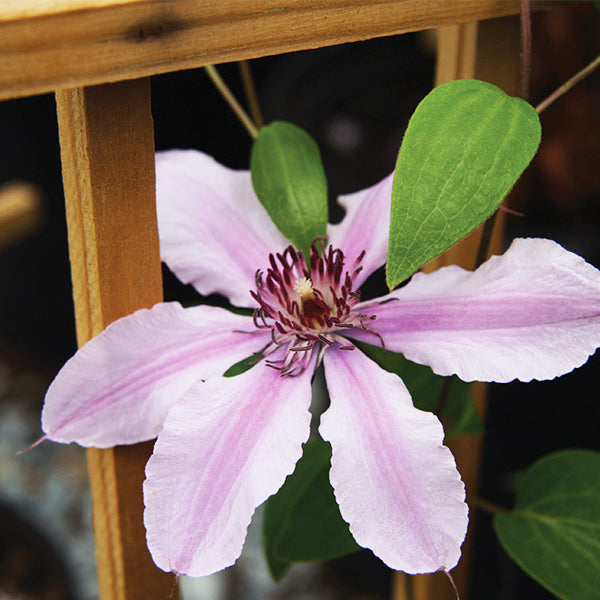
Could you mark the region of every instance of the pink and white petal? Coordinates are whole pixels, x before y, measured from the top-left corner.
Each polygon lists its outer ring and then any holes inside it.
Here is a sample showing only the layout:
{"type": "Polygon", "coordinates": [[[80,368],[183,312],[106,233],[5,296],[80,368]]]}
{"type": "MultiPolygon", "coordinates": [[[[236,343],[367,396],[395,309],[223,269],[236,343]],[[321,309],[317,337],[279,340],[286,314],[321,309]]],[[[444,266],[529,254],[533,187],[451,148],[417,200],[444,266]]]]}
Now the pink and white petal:
{"type": "MultiPolygon", "coordinates": [[[[376,316],[370,325],[384,340],[387,349],[404,354],[410,360],[430,366],[439,375],[456,374],[464,380],[506,382],[516,379],[523,381],[550,379],[564,374],[585,363],[600,345],[600,272],[581,258],[552,241],[543,239],[516,239],[503,256],[494,256],[473,273],[454,266],[446,267],[430,274],[416,274],[409,284],[382,298],[357,305],[355,311],[376,316]]],[[[372,333],[356,329],[346,333],[351,337],[375,344],[380,342],[372,333]]]]}
{"type": "Polygon", "coordinates": [[[191,284],[202,294],[219,293],[225,295],[234,305],[250,307],[256,305],[248,292],[255,287],[255,274],[258,269],[268,267],[268,253],[282,251],[290,243],[275,226],[254,193],[249,172],[232,170],[222,165],[209,156],[195,150],[174,150],[156,154],[156,181],[158,221],[162,259],[182,282],[191,284]]]}
{"type": "Polygon", "coordinates": [[[391,568],[409,573],[422,573],[451,569],[458,561],[468,522],[464,488],[451,453],[443,444],[443,428],[434,415],[414,408],[408,391],[399,377],[383,370],[359,351],[330,351],[324,355],[325,374],[332,405],[321,418],[320,434],[332,444],[332,463],[330,478],[342,516],[349,524],[351,532],[358,544],[370,549],[391,568]]]}
{"type": "Polygon", "coordinates": [[[251,318],[234,314],[221,308],[202,306],[184,309],[177,303],[160,303],[149,310],[145,309],[114,322],[80,349],[64,366],[48,389],[42,414],[42,427],[48,438],[63,443],[76,442],[83,446],[104,447],[141,442],[157,436],[171,407],[196,380],[222,374],[232,365],[258,351],[271,341],[265,333],[240,333],[255,330],[251,318]]]}
{"type": "Polygon", "coordinates": [[[146,480],[144,484],[145,522],[149,549],[156,564],[163,570],[194,576],[204,576],[221,570],[233,564],[240,555],[249,523],[256,507],[279,489],[302,454],[301,444],[309,437],[312,368],[297,377],[282,377],[279,372],[262,363],[238,377],[214,379],[194,385],[185,396],[170,412],[146,468],[146,480]]]}
{"type": "Polygon", "coordinates": [[[352,194],[341,196],[337,201],[346,209],[346,214],[340,224],[329,224],[328,229],[328,242],[344,252],[347,268],[351,266],[364,249],[366,255],[362,261],[363,269],[354,282],[354,287],[358,288],[371,274],[386,263],[389,237],[392,185],[393,181],[393,173],[372,187],[352,194]]]}

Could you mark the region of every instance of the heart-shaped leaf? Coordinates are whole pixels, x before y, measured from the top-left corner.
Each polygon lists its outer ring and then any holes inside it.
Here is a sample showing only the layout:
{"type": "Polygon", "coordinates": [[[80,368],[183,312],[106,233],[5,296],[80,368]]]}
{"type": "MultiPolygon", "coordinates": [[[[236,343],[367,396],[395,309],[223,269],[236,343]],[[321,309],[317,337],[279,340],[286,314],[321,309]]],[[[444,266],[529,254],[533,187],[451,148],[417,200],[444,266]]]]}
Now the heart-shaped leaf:
{"type": "Polygon", "coordinates": [[[277,227],[294,245],[308,256],[311,243],[316,237],[325,237],[328,217],[327,184],[318,147],[310,135],[300,128],[287,122],[276,121],[260,129],[252,148],[250,164],[252,183],[256,194],[277,227]]]}
{"type": "Polygon", "coordinates": [[[511,97],[492,84],[474,80],[458,80],[439,86],[423,99],[410,120],[398,157],[393,184],[390,235],[386,273],[390,290],[430,260],[440,254],[474,229],[495,211],[534,155],[540,142],[541,130],[537,113],[529,104],[520,99],[511,97]]]}
{"type": "Polygon", "coordinates": [[[552,454],[539,460],[518,479],[516,505],[512,513],[499,513],[494,518],[495,530],[503,547],[521,568],[562,600],[594,600],[599,597],[600,589],[600,453],[581,450],[568,450],[552,454]]]}
{"type": "Polygon", "coordinates": [[[273,577],[278,580],[284,574],[291,563],[326,560],[348,554],[360,550],[349,531],[347,523],[342,520],[329,480],[331,449],[330,444],[320,440],[313,440],[304,445],[303,455],[297,464],[294,472],[286,480],[279,492],[267,500],[264,517],[264,537],[267,560],[273,577]]]}

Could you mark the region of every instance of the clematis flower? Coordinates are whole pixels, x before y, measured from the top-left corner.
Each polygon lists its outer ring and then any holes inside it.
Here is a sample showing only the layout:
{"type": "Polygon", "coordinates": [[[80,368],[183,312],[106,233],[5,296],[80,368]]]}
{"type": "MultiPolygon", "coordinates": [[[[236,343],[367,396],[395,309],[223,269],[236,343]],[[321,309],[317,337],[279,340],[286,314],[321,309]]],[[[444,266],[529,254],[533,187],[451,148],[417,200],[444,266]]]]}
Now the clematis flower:
{"type": "Polygon", "coordinates": [[[253,193],[249,172],[230,171],[207,156],[193,151],[171,151],[157,156],[157,206],[163,259],[180,279],[204,294],[219,292],[237,306],[255,309],[252,317],[209,306],[183,308],[177,303],[162,303],[119,320],[85,345],[62,369],[48,390],[42,420],[44,433],[54,441],[100,447],[134,443],[159,436],[146,469],[144,518],[150,552],[160,569],[199,577],[231,566],[241,552],[248,524],[256,507],[277,491],[293,470],[309,435],[311,382],[316,367],[323,362],[331,404],[321,418],[320,433],[333,446],[330,478],[340,510],[358,544],[370,549],[392,568],[414,574],[452,568],[458,560],[468,523],[464,489],[450,451],[443,444],[443,429],[435,415],[415,409],[402,379],[382,369],[355,346],[354,340],[380,344],[444,375],[458,374],[463,380],[501,381],[555,378],[584,363],[600,344],[600,273],[581,258],[545,239],[517,239],[503,256],[495,256],[473,273],[453,265],[428,274],[417,273],[407,285],[379,299],[361,302],[358,287],[386,261],[392,176],[370,188],[340,199],[347,215],[338,225],[330,225],[326,242],[314,243],[308,258],[287,243],[253,193]],[[235,377],[222,376],[231,365],[257,352],[261,357],[251,369],[235,377]]]}

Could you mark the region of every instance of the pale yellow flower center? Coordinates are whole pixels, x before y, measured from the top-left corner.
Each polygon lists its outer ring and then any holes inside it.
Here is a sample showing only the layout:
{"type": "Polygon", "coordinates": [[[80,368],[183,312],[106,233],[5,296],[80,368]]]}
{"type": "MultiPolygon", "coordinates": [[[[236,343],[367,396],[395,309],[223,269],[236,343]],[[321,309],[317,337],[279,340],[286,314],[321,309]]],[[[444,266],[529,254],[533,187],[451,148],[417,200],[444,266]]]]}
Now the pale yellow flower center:
{"type": "Polygon", "coordinates": [[[297,279],[294,285],[294,289],[300,296],[303,301],[311,300],[315,297],[311,280],[305,277],[297,279]]]}

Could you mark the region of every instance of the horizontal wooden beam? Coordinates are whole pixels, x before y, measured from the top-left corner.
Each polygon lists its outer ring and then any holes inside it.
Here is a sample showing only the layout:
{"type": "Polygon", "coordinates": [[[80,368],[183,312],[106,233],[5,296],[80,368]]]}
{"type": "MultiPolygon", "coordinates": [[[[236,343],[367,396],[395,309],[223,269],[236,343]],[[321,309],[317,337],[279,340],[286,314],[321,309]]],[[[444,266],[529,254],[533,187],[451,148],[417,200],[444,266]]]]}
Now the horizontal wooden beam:
{"type": "MultiPolygon", "coordinates": [[[[513,14],[518,11],[519,0],[340,0],[110,0],[1,0],[0,5],[0,99],[33,95],[66,88],[112,82],[203,66],[343,43],[513,14]]],[[[557,4],[550,1],[534,0],[534,9],[557,4]]]]}

